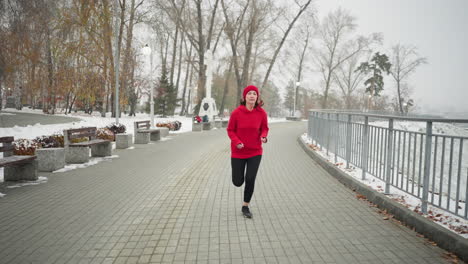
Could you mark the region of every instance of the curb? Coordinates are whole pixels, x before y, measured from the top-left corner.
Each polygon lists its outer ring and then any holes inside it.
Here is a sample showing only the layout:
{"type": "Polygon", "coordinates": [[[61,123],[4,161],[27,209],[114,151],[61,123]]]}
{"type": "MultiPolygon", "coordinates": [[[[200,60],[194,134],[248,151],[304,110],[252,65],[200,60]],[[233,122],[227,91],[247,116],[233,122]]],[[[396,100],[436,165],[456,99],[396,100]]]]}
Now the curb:
{"type": "Polygon", "coordinates": [[[415,231],[434,242],[441,248],[454,253],[463,261],[468,262],[468,240],[439,225],[408,209],[384,195],[368,187],[347,174],[317,154],[302,141],[301,136],[297,139],[299,144],[309,156],[330,174],[347,187],[365,196],[368,200],[377,205],[380,209],[385,209],[397,219],[406,225],[415,229],[415,231]]]}

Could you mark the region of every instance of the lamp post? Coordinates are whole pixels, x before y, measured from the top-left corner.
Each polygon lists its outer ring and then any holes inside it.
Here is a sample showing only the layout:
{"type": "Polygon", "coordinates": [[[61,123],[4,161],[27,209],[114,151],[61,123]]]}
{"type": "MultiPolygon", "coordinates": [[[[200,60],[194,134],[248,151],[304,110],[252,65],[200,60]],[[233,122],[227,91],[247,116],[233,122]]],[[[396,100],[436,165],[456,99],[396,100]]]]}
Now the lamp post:
{"type": "Polygon", "coordinates": [[[294,94],[293,115],[291,116],[295,117],[296,107],[297,90],[300,85],[300,83],[298,80],[296,83],[295,81],[295,86],[294,90],[295,89],[294,94]]]}
{"type": "Polygon", "coordinates": [[[151,127],[154,127],[154,99],[152,81],[153,57],[152,49],[146,43],[145,47],[142,48],[142,52],[145,56],[149,56],[150,62],[150,68],[149,75],[152,76],[148,79],[150,79],[150,123],[151,127]]]}

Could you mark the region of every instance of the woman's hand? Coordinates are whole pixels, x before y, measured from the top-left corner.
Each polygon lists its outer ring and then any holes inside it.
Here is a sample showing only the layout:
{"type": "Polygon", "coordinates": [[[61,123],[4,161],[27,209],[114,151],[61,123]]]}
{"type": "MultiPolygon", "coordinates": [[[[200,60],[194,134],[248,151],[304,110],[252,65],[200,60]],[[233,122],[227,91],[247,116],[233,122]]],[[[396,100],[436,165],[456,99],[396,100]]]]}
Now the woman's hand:
{"type": "Polygon", "coordinates": [[[243,147],[245,146],[241,143],[236,146],[239,150],[240,149],[245,148],[243,147]]]}
{"type": "Polygon", "coordinates": [[[268,141],[266,137],[262,137],[261,140],[263,143],[267,143],[267,141],[268,141]]]}

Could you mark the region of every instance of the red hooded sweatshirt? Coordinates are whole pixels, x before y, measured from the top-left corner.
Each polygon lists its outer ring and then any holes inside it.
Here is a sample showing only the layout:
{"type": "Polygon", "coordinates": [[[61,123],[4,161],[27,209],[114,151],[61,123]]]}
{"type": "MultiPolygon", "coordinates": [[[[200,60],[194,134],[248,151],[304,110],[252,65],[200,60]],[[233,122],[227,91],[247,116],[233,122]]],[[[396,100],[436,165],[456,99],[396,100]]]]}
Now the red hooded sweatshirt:
{"type": "Polygon", "coordinates": [[[267,121],[267,113],[259,106],[255,107],[251,112],[243,105],[241,105],[233,111],[230,117],[227,129],[228,135],[231,140],[231,157],[234,158],[245,159],[262,154],[263,152],[261,138],[263,137],[267,137],[269,129],[267,121]],[[241,143],[244,145],[244,148],[238,150],[237,145],[241,143]]]}

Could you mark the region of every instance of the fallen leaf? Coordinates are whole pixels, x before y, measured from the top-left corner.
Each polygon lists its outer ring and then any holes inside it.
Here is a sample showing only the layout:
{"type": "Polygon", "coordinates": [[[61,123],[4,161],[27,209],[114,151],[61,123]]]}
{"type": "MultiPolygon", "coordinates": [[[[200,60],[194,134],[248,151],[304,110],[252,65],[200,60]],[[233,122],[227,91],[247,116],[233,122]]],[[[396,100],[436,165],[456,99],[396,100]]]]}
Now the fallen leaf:
{"type": "Polygon", "coordinates": [[[366,200],[366,197],[365,196],[361,194],[357,194],[356,197],[357,199],[361,199],[366,200]]]}

